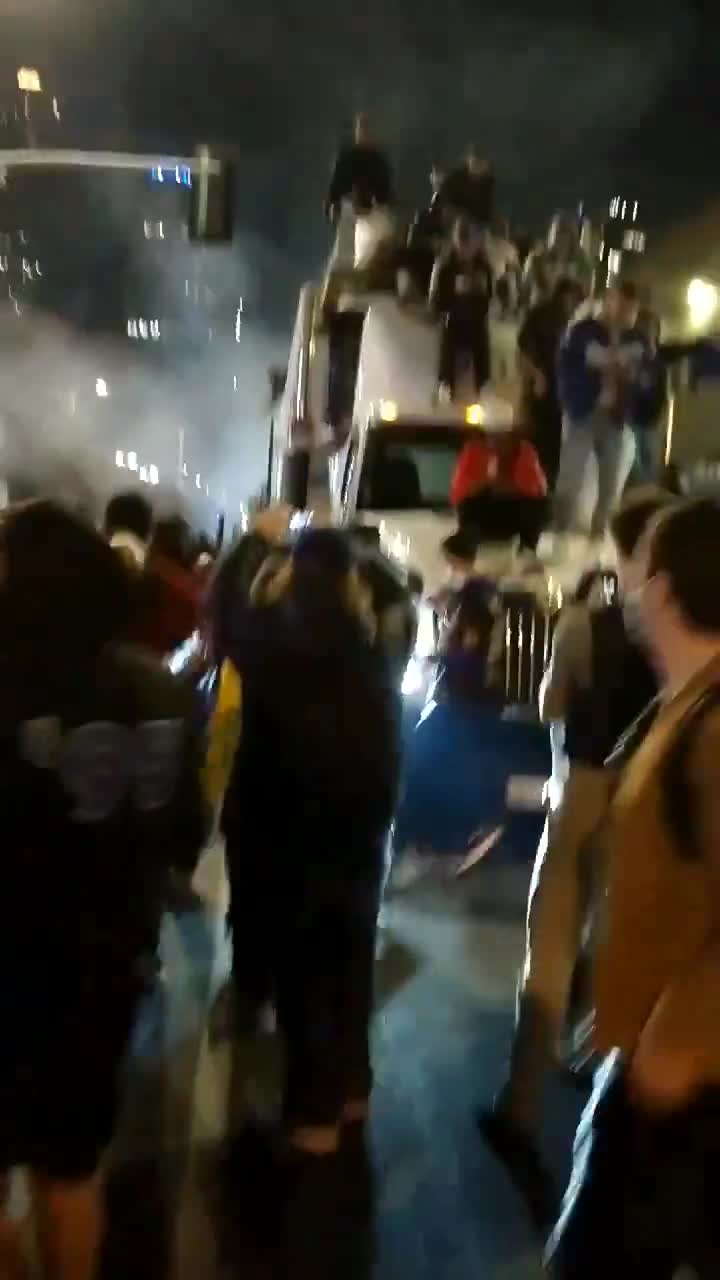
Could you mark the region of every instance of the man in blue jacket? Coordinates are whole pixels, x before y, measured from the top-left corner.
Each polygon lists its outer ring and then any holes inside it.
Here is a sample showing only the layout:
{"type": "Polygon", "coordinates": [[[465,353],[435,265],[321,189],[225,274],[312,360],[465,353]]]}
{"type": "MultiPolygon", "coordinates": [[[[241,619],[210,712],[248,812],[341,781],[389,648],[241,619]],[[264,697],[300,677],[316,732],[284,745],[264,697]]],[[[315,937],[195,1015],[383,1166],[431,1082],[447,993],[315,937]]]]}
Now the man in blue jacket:
{"type": "Polygon", "coordinates": [[[557,489],[556,524],[561,531],[580,527],[587,469],[594,457],[597,467],[597,497],[589,525],[592,538],[604,539],[610,518],[621,496],[634,459],[634,438],[630,425],[643,369],[652,356],[646,336],[636,327],[639,309],[638,289],[629,282],[617,282],[608,289],[596,314],[583,315],[569,326],[560,348],[558,370],[559,393],[563,411],[563,447],[557,489]]]}

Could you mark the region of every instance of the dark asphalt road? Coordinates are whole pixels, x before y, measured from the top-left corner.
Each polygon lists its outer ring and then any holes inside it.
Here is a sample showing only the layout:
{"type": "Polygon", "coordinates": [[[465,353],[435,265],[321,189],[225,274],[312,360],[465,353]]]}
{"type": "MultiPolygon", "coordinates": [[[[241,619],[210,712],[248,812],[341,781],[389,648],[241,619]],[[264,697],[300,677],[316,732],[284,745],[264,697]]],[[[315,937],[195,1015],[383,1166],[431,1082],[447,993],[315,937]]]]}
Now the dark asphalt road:
{"type": "MultiPolygon", "coordinates": [[[[499,1081],[511,1027],[515,976],[522,948],[527,868],[489,860],[458,886],[424,885],[385,908],[375,1038],[376,1083],[371,1130],[377,1196],[371,1250],[364,1238],[345,1232],[349,1261],[341,1274],[361,1280],[529,1280],[540,1275],[539,1252],[517,1196],[473,1131],[473,1108],[491,1097],[499,1081]]],[[[220,853],[208,854],[199,872],[197,902],[167,918],[163,935],[164,985],[143,1009],[128,1066],[123,1120],[113,1156],[109,1191],[110,1231],[102,1278],[213,1280],[239,1275],[249,1280],[272,1274],[249,1247],[238,1224],[256,1186],[253,1170],[245,1169],[224,1197],[220,1173],[228,1135],[237,1128],[245,1097],[267,1103],[277,1074],[274,1045],[234,1048],[227,1039],[208,1037],[208,1013],[228,967],[223,932],[224,886],[220,853]]],[[[548,1088],[546,1151],[561,1177],[565,1177],[579,1098],[557,1081],[548,1088]]]]}

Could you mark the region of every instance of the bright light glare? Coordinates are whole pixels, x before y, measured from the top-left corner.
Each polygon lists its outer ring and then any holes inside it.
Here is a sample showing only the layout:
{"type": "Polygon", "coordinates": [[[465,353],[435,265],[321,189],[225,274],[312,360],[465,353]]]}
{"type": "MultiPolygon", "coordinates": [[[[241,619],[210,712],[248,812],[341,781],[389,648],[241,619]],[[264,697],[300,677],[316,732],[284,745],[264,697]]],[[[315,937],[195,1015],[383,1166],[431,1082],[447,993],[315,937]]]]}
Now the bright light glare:
{"type": "Polygon", "coordinates": [[[100,398],[107,398],[109,395],[109,389],[106,380],[102,378],[98,378],[95,385],[96,395],[100,398]]]}
{"type": "Polygon", "coordinates": [[[121,468],[125,468],[125,462],[124,455],[123,451],[118,450],[115,454],[115,463],[116,467],[121,468]]]}
{"type": "Polygon", "coordinates": [[[465,415],[466,423],[472,426],[479,426],[483,424],[485,420],[485,413],[483,407],[479,404],[473,404],[467,407],[465,415]]]}
{"type": "Polygon", "coordinates": [[[717,287],[710,282],[700,278],[695,278],[690,282],[687,292],[687,303],[690,313],[690,321],[694,328],[702,328],[710,322],[718,308],[720,301],[720,294],[717,287]]]}
{"type": "Polygon", "coordinates": [[[146,467],[143,464],[139,469],[139,477],[140,481],[144,483],[148,483],[148,472],[146,467]]]}
{"type": "Polygon", "coordinates": [[[398,418],[398,406],[394,401],[380,401],[379,410],[380,417],[383,422],[389,423],[396,422],[398,418]]]}
{"type": "Polygon", "coordinates": [[[415,658],[411,658],[408,663],[403,679],[401,687],[401,694],[408,697],[416,695],[422,690],[423,684],[423,672],[419,662],[415,658]]]}
{"type": "Polygon", "coordinates": [[[198,472],[195,477],[195,485],[198,490],[200,490],[202,486],[201,483],[201,478],[198,472]]]}
{"type": "Polygon", "coordinates": [[[151,464],[148,469],[149,481],[151,485],[157,485],[159,482],[159,472],[157,467],[155,464],[151,464]]]}
{"type": "Polygon", "coordinates": [[[42,92],[41,80],[38,71],[34,69],[22,67],[18,69],[17,76],[18,87],[22,92],[31,93],[42,92]]]}
{"type": "Polygon", "coordinates": [[[138,470],[138,460],[136,452],[129,452],[127,455],[127,467],[130,471],[134,471],[134,472],[138,470]]]}

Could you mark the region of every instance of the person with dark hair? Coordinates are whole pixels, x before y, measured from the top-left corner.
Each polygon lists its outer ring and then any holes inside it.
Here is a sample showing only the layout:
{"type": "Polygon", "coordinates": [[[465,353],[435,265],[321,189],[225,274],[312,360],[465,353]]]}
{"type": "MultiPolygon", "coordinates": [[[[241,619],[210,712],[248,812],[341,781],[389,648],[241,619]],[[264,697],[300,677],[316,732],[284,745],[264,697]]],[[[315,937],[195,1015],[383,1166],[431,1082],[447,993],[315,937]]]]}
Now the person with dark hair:
{"type": "Polygon", "coordinates": [[[562,414],[557,381],[557,363],[561,341],[569,323],[584,297],[583,289],[579,282],[569,277],[560,277],[550,296],[530,308],[519,331],[518,346],[525,404],[532,440],[539,455],[550,493],[554,492],[559,468],[562,436],[562,414]]]}
{"type": "MultiPolygon", "coordinates": [[[[268,566],[256,583],[240,653],[231,657],[242,675],[242,727],[222,815],[231,885],[234,944],[257,975],[263,958],[287,1046],[284,1130],[292,1163],[311,1179],[329,1180],[325,1194],[331,1193],[342,1134],[365,1125],[372,1083],[368,1037],[372,1001],[375,934],[387,834],[394,808],[399,766],[399,729],[396,696],[386,661],[374,643],[374,620],[368,591],[363,586],[346,533],[319,528],[300,535],[289,558],[268,566]]],[[[236,958],[234,966],[243,1002],[248,995],[243,963],[236,958]]]]}
{"type": "Polygon", "coordinates": [[[564,417],[564,437],[556,495],[556,522],[561,531],[579,529],[589,467],[594,460],[597,470],[597,496],[590,523],[591,537],[604,539],[610,518],[620,499],[634,458],[634,440],[630,426],[640,379],[651,355],[647,338],[637,326],[640,302],[637,287],[627,280],[610,285],[597,314],[583,315],[567,328],[558,356],[558,386],[564,417]]]}
{"type": "Polygon", "coordinates": [[[700,1280],[714,1280],[720,1265],[720,1232],[712,1174],[720,1148],[720,1039],[717,1014],[720,991],[720,573],[720,504],[712,498],[676,504],[659,516],[645,536],[638,557],[639,581],[627,600],[629,622],[648,649],[660,677],[662,694],[653,714],[638,725],[619,753],[624,766],[606,826],[607,882],[604,922],[594,961],[595,1050],[609,1055],[578,1133],[575,1171],[549,1252],[553,1275],[570,1280],[620,1275],[672,1277],[687,1268],[700,1280]]]}
{"type": "Polygon", "coordinates": [[[142,494],[130,491],[117,494],[107,504],[104,521],[104,529],[111,546],[117,550],[129,568],[137,570],[143,569],[153,526],[153,513],[152,506],[142,494]]]}
{"type": "Polygon", "coordinates": [[[165,873],[170,867],[193,868],[205,836],[206,822],[185,694],[170,674],[121,643],[127,620],[129,580],[120,560],[98,533],[55,503],[41,501],[7,511],[0,524],[0,787],[3,821],[3,917],[0,935],[4,974],[0,1004],[5,1039],[0,1070],[0,1169],[30,1168],[45,1274],[58,1280],[90,1280],[95,1274],[102,1228],[101,1160],[115,1129],[119,1072],[143,988],[139,968],[152,931],[157,945],[165,873]]]}
{"type": "Polygon", "coordinates": [[[394,200],[392,173],[386,154],[373,139],[369,118],[365,113],[360,113],[355,117],[352,143],[342,147],[335,162],[325,204],[326,216],[334,222],[344,201],[351,201],[355,214],[366,214],[377,206],[390,206],[394,200]]]}
{"type": "Polygon", "coordinates": [[[524,290],[532,310],[538,305],[551,299],[559,281],[563,279],[571,279],[578,285],[582,296],[588,296],[592,281],[592,265],[580,242],[580,231],[577,219],[566,214],[557,214],[552,219],[546,241],[528,255],[524,273],[524,290]]]}
{"type": "Polygon", "coordinates": [[[443,540],[440,547],[441,553],[451,575],[451,584],[462,585],[472,574],[478,551],[478,538],[472,529],[465,527],[458,530],[443,540]]]}
{"type": "Polygon", "coordinates": [[[259,571],[274,551],[281,550],[288,536],[292,510],[287,504],[278,504],[258,510],[248,532],[242,535],[219,562],[210,586],[207,611],[211,650],[214,661],[219,665],[233,652],[237,657],[250,599],[250,591],[259,571]]]}
{"type": "MultiPolygon", "coordinates": [[[[540,711],[544,724],[564,726],[568,770],[559,803],[550,811],[535,863],[529,901],[526,952],[508,1078],[491,1111],[480,1113],[480,1130],[523,1194],[538,1229],[547,1230],[558,1207],[553,1182],[541,1159],[538,1142],[544,1083],[555,1060],[556,1048],[568,1011],[571,988],[596,860],[594,838],[606,812],[614,776],[604,765],[620,737],[656,695],[656,678],[644,654],[625,630],[622,599],[614,598],[591,608],[588,602],[564,609],[555,629],[550,664],[541,688],[540,711]]],[[[637,580],[639,547],[646,528],[673,500],[660,490],[647,490],[630,497],[613,521],[621,592],[631,593],[637,580]]]]}
{"type": "Polygon", "coordinates": [[[458,381],[460,357],[465,357],[471,365],[476,393],[481,390],[490,377],[490,346],[488,324],[488,314],[493,292],[493,275],[479,234],[467,220],[458,219],[454,229],[451,246],[436,261],[431,280],[429,297],[431,308],[442,320],[443,325],[438,376],[441,395],[453,399],[458,381]]]}
{"type": "Polygon", "coordinates": [[[179,516],[163,518],[156,522],[146,559],[141,580],[137,585],[135,618],[131,631],[132,641],[164,658],[180,647],[196,631],[200,620],[201,586],[191,569],[191,532],[186,520],[179,516]]]}
{"type": "Polygon", "coordinates": [[[434,165],[430,173],[431,198],[428,206],[416,212],[410,227],[407,240],[407,264],[412,276],[415,287],[420,297],[425,299],[428,295],[434,263],[442,251],[448,234],[447,211],[443,208],[440,194],[445,175],[434,165]]]}
{"type": "Polygon", "coordinates": [[[467,149],[461,165],[449,173],[441,183],[438,195],[438,202],[450,219],[460,217],[469,221],[482,230],[492,223],[494,210],[495,176],[492,166],[483,156],[476,145],[470,144],[467,149]]]}

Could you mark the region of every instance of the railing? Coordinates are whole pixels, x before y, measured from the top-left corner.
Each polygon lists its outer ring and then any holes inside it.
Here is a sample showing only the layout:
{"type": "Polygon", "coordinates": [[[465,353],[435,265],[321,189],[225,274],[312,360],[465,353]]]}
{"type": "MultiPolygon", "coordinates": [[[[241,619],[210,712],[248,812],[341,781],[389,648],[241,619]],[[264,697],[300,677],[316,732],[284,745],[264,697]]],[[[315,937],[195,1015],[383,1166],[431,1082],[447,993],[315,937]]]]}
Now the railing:
{"type": "Polygon", "coordinates": [[[554,628],[557,615],[556,610],[543,609],[535,597],[528,593],[514,593],[504,598],[504,697],[507,706],[531,709],[536,707],[542,679],[549,662],[554,628]]]}

